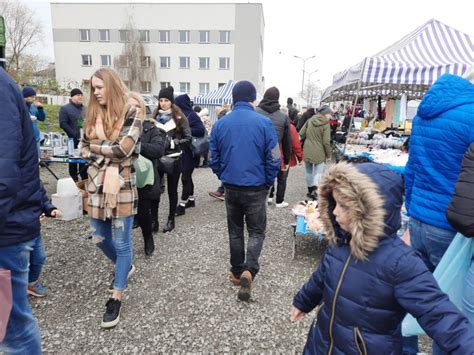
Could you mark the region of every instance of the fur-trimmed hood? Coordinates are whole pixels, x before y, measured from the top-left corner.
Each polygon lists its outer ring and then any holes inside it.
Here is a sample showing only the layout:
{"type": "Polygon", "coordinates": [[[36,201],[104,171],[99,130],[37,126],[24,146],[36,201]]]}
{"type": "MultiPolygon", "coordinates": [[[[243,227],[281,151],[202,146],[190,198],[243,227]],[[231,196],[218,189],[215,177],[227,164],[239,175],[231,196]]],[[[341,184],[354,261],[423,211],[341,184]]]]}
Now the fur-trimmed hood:
{"type": "Polygon", "coordinates": [[[328,168],[319,187],[318,197],[320,216],[327,233],[326,237],[331,245],[350,243],[351,253],[357,260],[367,260],[368,255],[377,248],[380,238],[394,235],[400,227],[400,211],[403,201],[403,183],[402,176],[379,164],[369,163],[354,165],[346,163],[339,163],[328,168]],[[344,197],[347,206],[350,211],[349,221],[350,227],[349,231],[342,230],[337,222],[333,213],[335,205],[332,193],[335,188],[344,197]]]}

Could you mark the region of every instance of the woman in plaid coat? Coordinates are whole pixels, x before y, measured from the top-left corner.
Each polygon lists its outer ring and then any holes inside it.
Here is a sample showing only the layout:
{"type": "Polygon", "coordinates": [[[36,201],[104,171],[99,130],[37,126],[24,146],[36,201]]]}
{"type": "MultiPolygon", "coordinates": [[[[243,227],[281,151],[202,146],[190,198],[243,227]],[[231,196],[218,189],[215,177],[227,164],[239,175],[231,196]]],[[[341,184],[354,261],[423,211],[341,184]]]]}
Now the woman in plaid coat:
{"type": "Polygon", "coordinates": [[[138,108],[129,105],[127,88],[116,72],[106,68],[101,68],[95,72],[91,78],[91,95],[86,115],[84,138],[81,142],[81,156],[88,161],[89,166],[88,170],[89,214],[91,218],[90,222],[93,229],[93,241],[114,264],[115,268],[115,276],[113,281],[112,296],[107,302],[101,327],[106,328],[114,327],[119,322],[122,295],[126,285],[127,279],[134,270],[132,263],[133,250],[131,241],[133,218],[137,211],[138,198],[134,173],[132,166],[138,155],[140,149],[138,141],[142,131],[143,115],[138,108]]]}

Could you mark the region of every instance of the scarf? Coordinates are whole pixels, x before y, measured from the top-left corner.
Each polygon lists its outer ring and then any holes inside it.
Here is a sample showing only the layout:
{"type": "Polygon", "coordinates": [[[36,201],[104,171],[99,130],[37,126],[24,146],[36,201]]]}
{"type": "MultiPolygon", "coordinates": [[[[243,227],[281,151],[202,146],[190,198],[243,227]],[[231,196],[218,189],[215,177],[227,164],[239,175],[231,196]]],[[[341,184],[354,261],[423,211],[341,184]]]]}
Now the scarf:
{"type": "Polygon", "coordinates": [[[171,115],[172,113],[171,109],[165,110],[163,110],[159,109],[159,116],[157,116],[157,120],[162,124],[164,124],[169,121],[172,117],[171,115]]]}
{"type": "MultiPolygon", "coordinates": [[[[108,158],[105,162],[107,165],[104,176],[103,186],[104,200],[104,207],[106,210],[106,216],[111,216],[112,215],[111,211],[117,206],[118,195],[120,190],[121,184],[121,179],[119,173],[119,168],[117,164],[112,164],[108,158]]],[[[116,126],[113,131],[109,140],[106,135],[104,130],[102,118],[98,115],[96,123],[96,131],[97,135],[100,140],[108,140],[115,141],[118,137],[120,133],[121,127],[116,126]]]]}

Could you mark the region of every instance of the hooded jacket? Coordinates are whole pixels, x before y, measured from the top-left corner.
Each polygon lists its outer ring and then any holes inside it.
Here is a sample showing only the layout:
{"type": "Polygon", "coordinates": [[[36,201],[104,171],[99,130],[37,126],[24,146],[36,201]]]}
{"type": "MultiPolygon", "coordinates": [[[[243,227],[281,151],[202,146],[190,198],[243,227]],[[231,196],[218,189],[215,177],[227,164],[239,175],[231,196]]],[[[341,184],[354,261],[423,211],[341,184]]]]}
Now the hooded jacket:
{"type": "Polygon", "coordinates": [[[403,200],[403,183],[400,175],[381,165],[372,163],[361,164],[357,166],[341,163],[328,168],[319,189],[319,210],[329,244],[327,251],[317,270],[294,298],[293,305],[306,314],[317,307],[317,314],[309,333],[304,354],[362,354],[393,355],[402,353],[401,323],[407,312],[412,314],[430,337],[445,351],[451,354],[471,354],[474,350],[474,328],[439,288],[432,275],[411,247],[404,244],[396,234],[400,226],[400,210],[403,200]],[[335,202],[331,194],[336,188],[344,200],[349,211],[349,231],[342,230],[334,216],[335,202]]]}
{"type": "Polygon", "coordinates": [[[203,108],[198,114],[206,130],[209,135],[211,134],[212,127],[212,123],[211,118],[209,114],[209,112],[207,108],[203,108]]]}
{"type": "Polygon", "coordinates": [[[17,86],[4,70],[0,68],[0,122],[0,141],[2,145],[0,152],[0,248],[17,244],[31,240],[40,235],[40,225],[39,218],[42,208],[42,196],[39,176],[38,161],[38,155],[29,111],[17,86]]]}
{"type": "MultiPolygon", "coordinates": [[[[205,134],[205,128],[200,118],[197,113],[193,111],[191,101],[187,94],[176,96],[175,103],[182,111],[186,117],[193,137],[203,137],[205,134]]],[[[183,148],[183,153],[181,163],[182,171],[188,171],[193,169],[196,167],[197,163],[196,159],[193,156],[191,149],[191,145],[189,144],[183,148]]]]}
{"type": "Polygon", "coordinates": [[[80,130],[83,124],[84,108],[82,104],[78,105],[70,101],[69,103],[61,107],[59,114],[59,120],[60,126],[66,133],[69,138],[74,138],[76,144],[80,138],[80,130]]]}
{"type": "Polygon", "coordinates": [[[256,112],[260,113],[266,116],[271,120],[277,135],[278,141],[281,145],[283,155],[282,157],[283,162],[286,166],[289,162],[291,157],[291,142],[290,123],[289,119],[280,109],[280,105],[277,100],[273,100],[264,98],[260,103],[256,109],[256,112]]]}
{"type": "Polygon", "coordinates": [[[331,147],[330,140],[331,131],[328,118],[320,114],[316,114],[304,125],[300,131],[301,140],[304,141],[303,150],[305,161],[312,164],[318,164],[323,163],[326,159],[331,157],[331,147]]]}
{"type": "Polygon", "coordinates": [[[461,164],[464,154],[474,139],[474,85],[467,80],[450,74],[444,74],[435,83],[425,95],[418,109],[417,115],[414,119],[410,142],[410,151],[409,158],[405,171],[406,207],[410,216],[424,223],[447,230],[454,231],[445,216],[447,207],[453,195],[456,182],[461,170],[461,164]]]}

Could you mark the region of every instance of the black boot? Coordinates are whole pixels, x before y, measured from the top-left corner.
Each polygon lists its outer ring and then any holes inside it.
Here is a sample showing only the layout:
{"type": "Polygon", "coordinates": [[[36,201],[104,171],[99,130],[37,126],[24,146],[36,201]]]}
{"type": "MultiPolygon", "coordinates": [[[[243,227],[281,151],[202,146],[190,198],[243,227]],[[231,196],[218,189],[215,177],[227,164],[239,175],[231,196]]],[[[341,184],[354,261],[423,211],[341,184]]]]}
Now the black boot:
{"type": "Polygon", "coordinates": [[[159,230],[159,223],[157,219],[153,219],[152,222],[152,231],[153,233],[157,233],[159,230]]]}
{"type": "Polygon", "coordinates": [[[178,216],[184,215],[185,213],[185,206],[184,206],[180,204],[179,203],[176,209],[175,215],[178,216]]]}
{"type": "Polygon", "coordinates": [[[154,242],[153,235],[148,235],[150,236],[144,236],[144,244],[145,254],[146,256],[150,256],[153,254],[155,247],[154,242]]]}
{"type": "Polygon", "coordinates": [[[189,199],[186,203],[185,208],[195,207],[195,200],[193,200],[189,199]]]}
{"type": "Polygon", "coordinates": [[[313,197],[312,196],[312,188],[314,187],[308,187],[308,192],[306,196],[309,198],[313,197]]]}
{"type": "Polygon", "coordinates": [[[311,186],[312,192],[311,191],[311,196],[310,198],[314,199],[312,200],[317,200],[318,198],[317,190],[318,188],[317,186],[313,186],[312,188],[311,186]]]}
{"type": "Polygon", "coordinates": [[[175,224],[174,215],[173,217],[169,217],[166,225],[163,230],[163,233],[170,232],[175,228],[175,224]]]}

